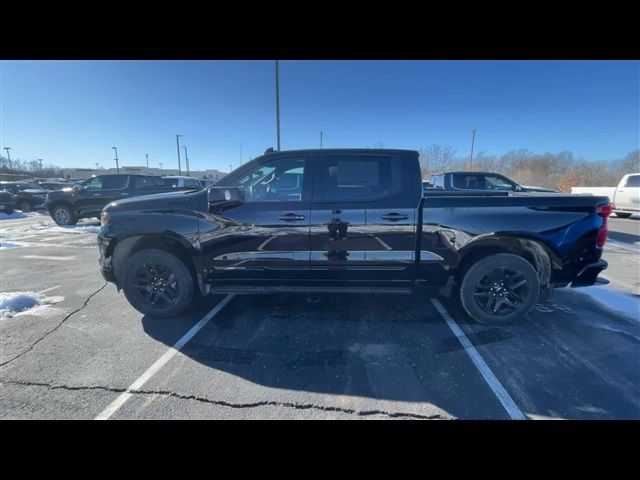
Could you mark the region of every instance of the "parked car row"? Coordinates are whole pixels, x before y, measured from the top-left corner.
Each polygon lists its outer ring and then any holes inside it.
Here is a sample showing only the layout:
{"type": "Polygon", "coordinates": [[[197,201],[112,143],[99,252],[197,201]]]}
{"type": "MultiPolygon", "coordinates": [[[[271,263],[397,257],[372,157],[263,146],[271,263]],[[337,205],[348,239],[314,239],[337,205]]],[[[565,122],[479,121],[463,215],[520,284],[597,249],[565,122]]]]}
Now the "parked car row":
{"type": "Polygon", "coordinates": [[[27,212],[37,209],[45,209],[46,197],[49,191],[36,183],[30,182],[0,182],[0,190],[10,194],[12,198],[15,209],[27,212]]]}
{"type": "Polygon", "coordinates": [[[178,176],[163,177],[134,174],[120,174],[118,175],[106,175],[96,176],[72,188],[49,192],[46,201],[46,208],[55,222],[59,225],[75,225],[79,219],[95,217],[99,219],[102,209],[111,202],[125,198],[162,193],[180,190],[198,190],[203,188],[198,180],[190,177],[178,176]]]}

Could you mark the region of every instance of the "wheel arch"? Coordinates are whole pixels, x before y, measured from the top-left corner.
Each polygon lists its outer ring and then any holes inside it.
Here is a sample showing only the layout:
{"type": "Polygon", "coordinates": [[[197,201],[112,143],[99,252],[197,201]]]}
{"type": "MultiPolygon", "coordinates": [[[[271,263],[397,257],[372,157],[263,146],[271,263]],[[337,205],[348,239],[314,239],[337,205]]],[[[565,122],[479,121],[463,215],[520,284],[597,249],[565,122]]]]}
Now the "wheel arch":
{"type": "Polygon", "coordinates": [[[122,271],[126,260],[139,251],[147,249],[156,249],[166,251],[175,255],[183,261],[191,273],[195,283],[200,289],[203,294],[207,293],[200,276],[198,273],[196,262],[194,259],[197,253],[193,247],[185,239],[178,236],[167,233],[159,233],[155,234],[130,235],[111,242],[106,252],[106,256],[112,256],[112,268],[118,289],[120,288],[122,271]]]}
{"type": "Polygon", "coordinates": [[[456,283],[460,284],[463,276],[474,262],[489,255],[504,253],[514,254],[523,257],[531,263],[536,270],[541,286],[546,287],[551,282],[552,268],[562,268],[562,262],[559,256],[546,244],[536,239],[520,236],[495,234],[473,241],[460,250],[461,257],[455,272],[456,283]]]}

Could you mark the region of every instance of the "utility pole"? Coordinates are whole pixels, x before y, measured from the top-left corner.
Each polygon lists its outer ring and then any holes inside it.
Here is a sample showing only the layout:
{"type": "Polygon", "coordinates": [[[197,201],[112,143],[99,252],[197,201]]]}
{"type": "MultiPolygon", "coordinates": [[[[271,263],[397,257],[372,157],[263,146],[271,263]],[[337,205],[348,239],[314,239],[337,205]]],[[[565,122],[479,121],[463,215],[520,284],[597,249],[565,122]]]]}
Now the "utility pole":
{"type": "Polygon", "coordinates": [[[280,105],[279,82],[279,63],[277,59],[275,62],[275,72],[276,94],[276,116],[277,138],[277,149],[279,152],[281,148],[280,135],[280,105]]]}
{"type": "Polygon", "coordinates": [[[117,172],[118,175],[119,173],[119,160],[117,151],[117,147],[112,147],[112,148],[115,152],[115,157],[117,172]]]}
{"type": "Polygon", "coordinates": [[[162,177],[162,171],[163,163],[161,162],[159,163],[160,169],[160,174],[162,177]]]}
{"type": "Polygon", "coordinates": [[[186,175],[189,176],[189,161],[187,151],[187,147],[185,146],[183,146],[185,154],[186,171],[186,175]]]}
{"type": "Polygon", "coordinates": [[[471,149],[469,165],[469,171],[472,171],[473,151],[474,151],[475,136],[477,128],[476,130],[475,127],[472,131],[472,138],[471,149]]]}
{"type": "Polygon", "coordinates": [[[95,163],[96,169],[96,175],[98,174],[99,164],[98,162],[95,163]]]}
{"type": "Polygon", "coordinates": [[[12,169],[12,164],[10,154],[11,147],[4,147],[4,148],[7,152],[7,157],[9,165],[9,169],[12,169]]]}
{"type": "Polygon", "coordinates": [[[145,154],[146,160],[146,165],[147,169],[149,168],[149,164],[148,160],[149,154],[147,153],[145,154]]]}
{"type": "Polygon", "coordinates": [[[42,163],[43,161],[43,159],[37,159],[37,160],[39,163],[40,172],[42,173],[43,169],[42,163]]]}
{"type": "Polygon", "coordinates": [[[323,133],[324,132],[320,131],[320,149],[324,148],[323,147],[323,133]]]}
{"type": "Polygon", "coordinates": [[[184,135],[176,135],[177,151],[178,159],[179,175],[181,175],[181,167],[180,150],[179,137],[181,137],[184,135]]]}

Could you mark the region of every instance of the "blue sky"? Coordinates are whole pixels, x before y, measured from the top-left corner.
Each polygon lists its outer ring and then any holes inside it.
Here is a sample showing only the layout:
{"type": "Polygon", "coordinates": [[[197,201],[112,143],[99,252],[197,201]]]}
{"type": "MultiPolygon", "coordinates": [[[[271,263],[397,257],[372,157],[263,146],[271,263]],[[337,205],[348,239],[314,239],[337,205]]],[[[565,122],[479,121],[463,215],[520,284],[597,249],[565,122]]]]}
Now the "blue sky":
{"type": "MultiPolygon", "coordinates": [[[[355,147],[380,146],[418,149],[433,144],[450,144],[461,155],[468,155],[472,128],[477,128],[476,151],[497,155],[525,147],[538,153],[572,151],[576,157],[592,160],[621,158],[640,145],[640,61],[284,61],[280,62],[282,149],[319,147],[319,131],[323,130],[325,147],[355,147]]],[[[175,133],[184,134],[181,143],[188,146],[191,169],[238,167],[242,155],[245,162],[275,144],[274,63],[269,61],[1,61],[0,66],[0,147],[10,146],[12,157],[27,160],[42,158],[46,164],[94,168],[95,161],[106,167],[114,166],[112,146],[117,146],[121,165],[144,165],[144,153],[150,153],[150,166],[177,167],[175,133]]]]}

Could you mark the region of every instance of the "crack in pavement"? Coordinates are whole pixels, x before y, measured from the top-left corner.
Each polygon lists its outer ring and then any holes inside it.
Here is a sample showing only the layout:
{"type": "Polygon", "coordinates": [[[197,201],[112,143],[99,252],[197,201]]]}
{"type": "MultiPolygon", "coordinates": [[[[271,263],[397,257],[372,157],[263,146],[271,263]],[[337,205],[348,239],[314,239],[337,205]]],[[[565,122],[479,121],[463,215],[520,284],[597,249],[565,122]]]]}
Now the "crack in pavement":
{"type": "Polygon", "coordinates": [[[449,419],[449,417],[438,414],[426,415],[403,412],[391,412],[380,410],[358,410],[340,407],[316,405],[311,403],[302,404],[293,402],[261,401],[250,403],[234,403],[193,395],[186,395],[164,390],[129,390],[125,388],[119,388],[96,385],[92,386],[81,386],[55,385],[43,382],[32,382],[13,380],[0,380],[0,384],[10,384],[14,385],[44,387],[51,390],[66,390],[70,391],[91,390],[98,390],[116,393],[128,392],[134,395],[156,395],[203,403],[237,409],[247,409],[265,406],[272,406],[303,410],[316,410],[343,413],[365,417],[375,415],[382,415],[392,418],[425,419],[449,419]]]}
{"type": "Polygon", "coordinates": [[[47,332],[30,345],[27,349],[10,359],[0,364],[0,368],[10,363],[19,358],[33,349],[36,345],[58,329],[61,326],[72,316],[80,311],[86,307],[91,298],[104,289],[108,284],[106,281],[101,287],[87,297],[84,302],[83,305],[66,315],[54,328],[47,332]]]}

